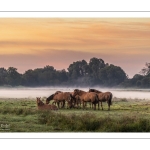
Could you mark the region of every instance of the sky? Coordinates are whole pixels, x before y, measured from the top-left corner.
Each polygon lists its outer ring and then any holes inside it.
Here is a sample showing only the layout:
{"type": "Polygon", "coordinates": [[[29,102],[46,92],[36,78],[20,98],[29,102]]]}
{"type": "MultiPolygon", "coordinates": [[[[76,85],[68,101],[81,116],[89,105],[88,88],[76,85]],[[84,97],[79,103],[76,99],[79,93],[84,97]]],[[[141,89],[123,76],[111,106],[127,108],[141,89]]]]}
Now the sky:
{"type": "Polygon", "coordinates": [[[19,73],[23,73],[29,69],[42,68],[47,65],[52,66],[57,70],[67,69],[71,63],[85,59],[88,63],[90,59],[94,57],[103,59],[107,63],[116,65],[121,67],[130,78],[131,78],[136,74],[140,72],[143,67],[145,67],[145,63],[149,62],[150,50],[150,18],[0,18],[0,67],[8,68],[9,67],[15,67],[19,73]]]}

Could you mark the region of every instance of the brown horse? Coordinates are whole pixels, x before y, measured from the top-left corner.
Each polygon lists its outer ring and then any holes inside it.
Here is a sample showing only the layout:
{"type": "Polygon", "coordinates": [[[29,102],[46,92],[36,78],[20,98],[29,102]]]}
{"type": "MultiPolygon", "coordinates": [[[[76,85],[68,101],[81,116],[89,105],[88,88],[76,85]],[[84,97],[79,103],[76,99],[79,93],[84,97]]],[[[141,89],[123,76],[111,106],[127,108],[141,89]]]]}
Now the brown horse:
{"type": "Polygon", "coordinates": [[[75,89],[74,92],[73,96],[76,97],[74,96],[78,95],[80,100],[82,101],[83,109],[85,108],[85,103],[88,102],[92,102],[90,103],[94,104],[94,110],[96,110],[96,105],[98,102],[98,110],[99,108],[99,102],[97,94],[94,92],[87,92],[77,89],[75,89]]]}
{"type": "Polygon", "coordinates": [[[47,105],[50,101],[51,100],[56,100],[53,102],[56,102],[58,106],[58,108],[60,108],[59,103],[62,102],[63,104],[62,109],[65,105],[65,102],[67,102],[67,108],[71,108],[72,106],[72,94],[71,96],[70,92],[58,92],[60,93],[55,93],[50,96],[46,99],[46,103],[47,105]]]}
{"type": "Polygon", "coordinates": [[[43,103],[40,99],[40,97],[36,97],[37,99],[37,106],[39,110],[58,110],[58,108],[54,105],[48,105],[43,103]]]}
{"type": "MultiPolygon", "coordinates": [[[[51,100],[53,100],[54,95],[55,95],[62,92],[63,91],[56,91],[55,93],[49,96],[46,100],[46,104],[49,104],[51,100]]],[[[57,102],[57,104],[57,106],[59,102],[58,102],[54,100],[53,104],[55,104],[55,106],[57,102]]],[[[61,106],[63,106],[63,102],[61,102],[61,106]]]]}
{"type": "Polygon", "coordinates": [[[89,89],[89,92],[93,92],[97,93],[99,101],[100,102],[101,102],[102,111],[103,109],[102,102],[107,102],[108,104],[108,110],[110,110],[110,105],[112,105],[112,98],[113,96],[111,92],[104,92],[104,93],[100,91],[93,89],[89,89]]]}

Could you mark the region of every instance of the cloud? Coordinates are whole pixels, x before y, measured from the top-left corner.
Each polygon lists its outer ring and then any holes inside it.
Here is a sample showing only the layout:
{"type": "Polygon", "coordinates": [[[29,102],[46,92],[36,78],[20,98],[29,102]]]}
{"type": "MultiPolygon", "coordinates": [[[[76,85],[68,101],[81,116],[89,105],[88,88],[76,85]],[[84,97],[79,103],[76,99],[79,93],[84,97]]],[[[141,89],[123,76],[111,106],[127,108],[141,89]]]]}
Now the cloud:
{"type": "Polygon", "coordinates": [[[148,57],[150,54],[150,44],[149,46],[150,40],[150,19],[143,19],[145,20],[134,18],[130,19],[118,18],[112,19],[114,18],[91,18],[66,18],[56,19],[46,18],[41,19],[37,18],[38,19],[0,19],[0,33],[1,31],[0,45],[1,49],[0,54],[0,62],[1,66],[7,67],[12,66],[17,67],[20,72],[29,69],[33,69],[39,67],[43,67],[47,65],[51,65],[58,69],[65,69],[74,61],[85,59],[87,62],[93,57],[101,58],[105,60],[105,62],[112,63],[116,65],[121,66],[125,71],[125,72],[131,76],[140,71],[145,62],[149,61],[148,57]],[[8,55],[1,55],[6,54],[8,55]]]}

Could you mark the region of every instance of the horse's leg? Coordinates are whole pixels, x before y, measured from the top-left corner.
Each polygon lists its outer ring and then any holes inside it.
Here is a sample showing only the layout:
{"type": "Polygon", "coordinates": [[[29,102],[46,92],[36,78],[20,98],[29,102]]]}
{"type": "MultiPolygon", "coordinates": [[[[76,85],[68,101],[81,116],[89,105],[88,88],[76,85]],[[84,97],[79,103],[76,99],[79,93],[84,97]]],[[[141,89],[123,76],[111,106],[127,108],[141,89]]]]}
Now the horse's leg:
{"type": "Polygon", "coordinates": [[[103,111],[102,101],[101,102],[101,107],[103,111]]]}
{"type": "Polygon", "coordinates": [[[68,105],[69,105],[67,100],[67,104],[65,105],[67,105],[67,109],[68,109],[68,105]]]}
{"type": "Polygon", "coordinates": [[[79,103],[77,99],[75,106],[76,107],[78,108],[79,107],[79,103]]]}
{"type": "Polygon", "coordinates": [[[91,101],[90,103],[90,110],[91,108],[91,101]]]}
{"type": "Polygon", "coordinates": [[[61,101],[61,108],[64,108],[64,101],[61,101]]]}
{"type": "Polygon", "coordinates": [[[82,106],[84,110],[84,101],[82,101],[82,106]]]}
{"type": "Polygon", "coordinates": [[[110,104],[108,102],[108,110],[110,110],[110,104]]]}
{"type": "Polygon", "coordinates": [[[57,102],[57,105],[60,110],[59,103],[60,102],[57,102]]]}
{"type": "Polygon", "coordinates": [[[61,108],[64,108],[64,102],[63,101],[59,102],[61,103],[61,108]]]}
{"type": "Polygon", "coordinates": [[[63,102],[63,109],[65,106],[65,99],[63,102]]]}
{"type": "Polygon", "coordinates": [[[66,108],[66,100],[64,100],[63,103],[63,107],[66,108]]]}
{"type": "Polygon", "coordinates": [[[94,110],[96,110],[96,103],[94,103],[94,110]]]}
{"type": "Polygon", "coordinates": [[[99,106],[99,100],[98,103],[98,111],[100,109],[99,106]]]}
{"type": "Polygon", "coordinates": [[[77,105],[77,109],[78,107],[78,101],[77,100],[73,100],[72,104],[75,109],[77,105]]]}

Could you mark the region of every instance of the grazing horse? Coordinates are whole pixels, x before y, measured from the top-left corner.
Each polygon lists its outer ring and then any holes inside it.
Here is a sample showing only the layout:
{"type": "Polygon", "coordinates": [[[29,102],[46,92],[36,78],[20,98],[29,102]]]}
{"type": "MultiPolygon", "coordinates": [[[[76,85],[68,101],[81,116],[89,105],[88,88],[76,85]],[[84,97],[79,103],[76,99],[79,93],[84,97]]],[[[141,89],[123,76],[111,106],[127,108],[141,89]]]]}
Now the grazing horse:
{"type": "Polygon", "coordinates": [[[36,97],[37,99],[37,106],[39,110],[58,110],[58,108],[54,105],[48,105],[43,103],[40,99],[40,97],[36,97]]]}
{"type": "Polygon", "coordinates": [[[93,92],[97,93],[99,101],[100,102],[101,102],[102,111],[103,109],[102,102],[107,102],[108,104],[108,110],[110,110],[110,105],[112,105],[112,98],[113,96],[111,92],[104,92],[104,93],[100,91],[93,89],[89,89],[89,92],[93,92]]]}
{"type": "Polygon", "coordinates": [[[58,106],[58,108],[60,108],[59,105],[60,102],[64,103],[63,104],[62,109],[65,105],[65,100],[67,103],[67,108],[71,108],[72,106],[72,94],[71,96],[70,92],[58,92],[60,93],[55,93],[50,96],[46,99],[46,103],[47,105],[50,101],[51,100],[56,100],[53,102],[56,102],[58,106]]]}
{"type": "MultiPolygon", "coordinates": [[[[51,100],[53,100],[54,95],[59,94],[57,93],[61,93],[61,91],[56,91],[55,93],[49,96],[46,100],[46,104],[49,104],[51,100]]],[[[57,106],[59,102],[55,101],[52,103],[56,105],[57,102],[57,106]]],[[[63,102],[61,102],[62,107],[63,106],[63,102]]]]}
{"type": "Polygon", "coordinates": [[[99,108],[99,102],[97,94],[94,92],[87,92],[77,89],[75,89],[74,92],[73,96],[76,97],[74,96],[78,95],[80,100],[82,101],[83,109],[85,108],[85,103],[88,102],[92,102],[90,103],[94,104],[94,110],[96,110],[96,105],[98,102],[98,110],[99,108]]]}

